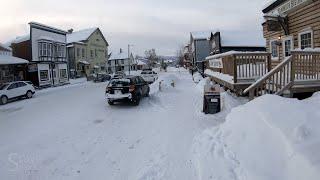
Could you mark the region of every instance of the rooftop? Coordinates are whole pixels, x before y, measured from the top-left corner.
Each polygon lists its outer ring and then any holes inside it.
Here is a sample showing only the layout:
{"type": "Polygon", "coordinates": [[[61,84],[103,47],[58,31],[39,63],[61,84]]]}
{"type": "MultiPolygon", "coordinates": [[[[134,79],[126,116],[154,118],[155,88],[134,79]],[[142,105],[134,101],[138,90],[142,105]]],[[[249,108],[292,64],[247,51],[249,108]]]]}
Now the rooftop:
{"type": "Polygon", "coordinates": [[[4,65],[17,64],[26,64],[30,61],[28,61],[24,59],[19,58],[7,55],[0,55],[0,65],[4,65]]]}
{"type": "Polygon", "coordinates": [[[205,39],[209,39],[211,35],[211,32],[213,31],[198,31],[194,32],[191,32],[191,34],[192,38],[196,40],[205,39]]]}
{"type": "Polygon", "coordinates": [[[50,26],[36,22],[30,22],[29,25],[32,26],[44,29],[53,31],[58,33],[67,34],[67,32],[63,30],[50,26]]]}
{"type": "Polygon", "coordinates": [[[90,28],[81,30],[80,31],[72,32],[71,34],[67,34],[67,43],[71,43],[84,41],[88,39],[92,33],[93,33],[99,28],[95,27],[94,28],[90,28]]]}

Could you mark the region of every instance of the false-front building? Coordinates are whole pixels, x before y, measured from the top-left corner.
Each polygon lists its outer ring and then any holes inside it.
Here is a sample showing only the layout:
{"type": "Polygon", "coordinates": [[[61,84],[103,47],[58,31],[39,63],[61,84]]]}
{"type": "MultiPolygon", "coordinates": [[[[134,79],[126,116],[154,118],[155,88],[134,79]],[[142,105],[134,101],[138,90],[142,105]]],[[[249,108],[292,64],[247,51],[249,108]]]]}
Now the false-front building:
{"type": "Polygon", "coordinates": [[[16,38],[15,40],[11,42],[12,54],[13,56],[25,59],[29,61],[27,73],[27,79],[33,82],[33,84],[39,87],[57,86],[69,83],[68,70],[67,60],[66,55],[66,36],[67,32],[62,30],[35,22],[29,23],[30,27],[30,33],[24,36],[16,38]]]}

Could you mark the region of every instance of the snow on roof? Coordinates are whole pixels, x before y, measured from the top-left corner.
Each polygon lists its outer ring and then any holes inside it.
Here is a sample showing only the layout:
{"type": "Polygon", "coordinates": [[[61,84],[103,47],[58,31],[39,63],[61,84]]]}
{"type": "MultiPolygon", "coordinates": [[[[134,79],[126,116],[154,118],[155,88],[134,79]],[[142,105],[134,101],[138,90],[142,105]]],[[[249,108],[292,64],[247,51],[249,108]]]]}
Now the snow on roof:
{"type": "Polygon", "coordinates": [[[15,44],[30,40],[30,36],[28,33],[27,35],[19,36],[18,36],[13,40],[6,43],[6,45],[11,45],[12,43],[16,43],[15,44]]]}
{"type": "Polygon", "coordinates": [[[7,55],[0,55],[0,64],[3,65],[18,64],[26,64],[30,62],[24,59],[19,58],[7,55]]]}
{"type": "Polygon", "coordinates": [[[193,39],[209,39],[211,35],[211,32],[213,31],[198,31],[194,32],[191,32],[191,35],[193,39]]]}
{"type": "Polygon", "coordinates": [[[137,65],[146,65],[146,63],[140,60],[137,60],[137,65]]]}
{"type": "Polygon", "coordinates": [[[265,54],[269,54],[269,52],[261,51],[250,52],[240,51],[230,51],[223,53],[210,56],[206,57],[206,60],[216,59],[226,56],[237,54],[258,54],[256,53],[265,54]]]}
{"type": "Polygon", "coordinates": [[[271,5],[277,1],[278,0],[269,0],[262,8],[262,9],[266,9],[267,8],[271,5]]]}
{"type": "Polygon", "coordinates": [[[118,53],[112,53],[109,59],[110,60],[115,60],[124,59],[128,59],[128,53],[126,52],[120,52],[118,53]]]}
{"type": "Polygon", "coordinates": [[[84,60],[79,60],[79,62],[85,64],[86,65],[90,65],[90,63],[88,61],[84,60]]]}
{"type": "Polygon", "coordinates": [[[12,51],[12,49],[8,46],[4,44],[0,43],[0,49],[3,49],[8,51],[12,51]]]}
{"type": "Polygon", "coordinates": [[[83,41],[87,40],[92,33],[98,29],[99,28],[95,27],[93,28],[85,29],[78,31],[70,33],[72,34],[67,34],[67,43],[70,43],[83,41]]]}

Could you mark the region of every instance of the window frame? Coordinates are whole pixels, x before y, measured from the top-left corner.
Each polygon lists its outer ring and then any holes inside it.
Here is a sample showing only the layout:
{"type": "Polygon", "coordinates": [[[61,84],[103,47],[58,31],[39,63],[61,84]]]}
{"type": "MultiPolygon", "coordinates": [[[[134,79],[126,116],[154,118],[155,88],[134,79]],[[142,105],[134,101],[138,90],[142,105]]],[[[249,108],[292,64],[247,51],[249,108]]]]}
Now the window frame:
{"type": "Polygon", "coordinates": [[[313,49],[314,47],[314,41],[313,37],[314,39],[314,34],[312,29],[307,29],[309,30],[305,30],[299,33],[298,36],[298,40],[299,48],[302,49],[301,44],[302,46],[301,39],[302,41],[301,37],[302,35],[309,34],[310,32],[311,36],[311,47],[309,47],[313,49]]]}
{"type": "Polygon", "coordinates": [[[291,56],[291,51],[295,50],[294,49],[294,40],[293,36],[286,36],[288,37],[284,37],[282,40],[283,57],[285,58],[291,56]],[[289,40],[290,40],[291,41],[290,46],[291,46],[290,51],[290,55],[288,56],[286,56],[285,47],[286,44],[284,43],[289,40]]]}
{"type": "Polygon", "coordinates": [[[48,70],[40,70],[39,73],[39,77],[40,81],[43,81],[41,82],[45,81],[49,81],[50,80],[49,77],[49,71],[48,70]],[[41,72],[45,72],[44,71],[46,72],[47,78],[46,79],[42,78],[41,77],[41,72]]]}
{"type": "Polygon", "coordinates": [[[269,44],[270,48],[269,52],[270,50],[272,60],[278,60],[279,58],[279,48],[277,44],[276,45],[277,56],[273,56],[273,52],[272,45],[273,42],[277,43],[278,40],[276,39],[272,39],[270,41],[270,46],[269,44]]]}

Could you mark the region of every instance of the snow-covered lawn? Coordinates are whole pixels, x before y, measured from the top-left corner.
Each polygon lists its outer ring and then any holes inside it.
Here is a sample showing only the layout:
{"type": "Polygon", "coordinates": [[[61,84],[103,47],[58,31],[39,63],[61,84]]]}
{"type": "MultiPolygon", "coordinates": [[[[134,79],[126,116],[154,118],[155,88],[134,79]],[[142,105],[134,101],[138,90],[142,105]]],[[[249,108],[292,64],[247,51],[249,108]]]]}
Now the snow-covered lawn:
{"type": "Polygon", "coordinates": [[[217,115],[205,115],[201,113],[202,104],[201,91],[193,81],[191,75],[185,70],[170,69],[169,72],[159,72],[159,80],[151,86],[151,96],[142,100],[138,107],[122,104],[124,105],[108,106],[104,97],[106,83],[96,83],[81,81],[65,86],[38,91],[33,99],[14,102],[0,107],[0,179],[8,180],[19,179],[39,179],[43,180],[70,179],[98,180],[113,179],[128,179],[133,180],[156,179],[196,179],[198,170],[195,168],[192,149],[194,137],[207,128],[221,123],[232,107],[243,102],[225,93],[224,96],[227,101],[225,111],[217,115]],[[159,81],[162,81],[162,92],[159,91],[159,81]],[[171,87],[172,79],[175,83],[175,88],[171,87]]]}

